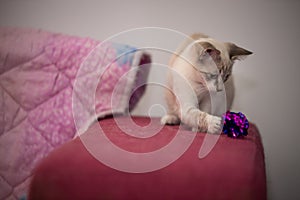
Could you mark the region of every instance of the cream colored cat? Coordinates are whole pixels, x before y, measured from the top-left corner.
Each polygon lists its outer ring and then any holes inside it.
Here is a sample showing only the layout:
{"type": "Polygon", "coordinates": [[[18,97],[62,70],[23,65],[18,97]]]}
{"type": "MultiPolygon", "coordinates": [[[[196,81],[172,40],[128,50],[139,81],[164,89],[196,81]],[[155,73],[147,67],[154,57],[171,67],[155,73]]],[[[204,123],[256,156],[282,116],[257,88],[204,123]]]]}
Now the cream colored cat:
{"type": "Polygon", "coordinates": [[[233,65],[235,60],[238,60],[253,53],[240,47],[232,43],[222,43],[203,34],[199,33],[192,35],[181,44],[176,52],[170,60],[169,65],[171,68],[168,73],[167,78],[167,87],[169,87],[165,94],[168,110],[166,115],[161,119],[161,123],[172,125],[182,122],[193,129],[195,131],[213,133],[213,134],[220,133],[222,120],[220,116],[215,116],[215,113],[211,113],[211,92],[219,92],[225,89],[226,97],[225,97],[227,109],[230,109],[233,101],[234,93],[234,88],[233,79],[231,75],[233,65]]]}

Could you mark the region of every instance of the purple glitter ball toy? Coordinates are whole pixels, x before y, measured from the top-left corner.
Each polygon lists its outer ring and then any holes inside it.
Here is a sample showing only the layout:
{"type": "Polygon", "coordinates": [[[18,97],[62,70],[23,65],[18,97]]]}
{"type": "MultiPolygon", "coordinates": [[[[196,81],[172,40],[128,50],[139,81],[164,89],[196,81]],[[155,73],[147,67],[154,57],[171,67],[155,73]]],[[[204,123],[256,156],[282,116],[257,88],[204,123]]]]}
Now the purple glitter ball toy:
{"type": "Polygon", "coordinates": [[[249,123],[245,115],[240,112],[236,113],[228,111],[223,115],[224,122],[223,131],[223,133],[228,135],[230,137],[236,138],[246,136],[248,133],[249,123]]]}

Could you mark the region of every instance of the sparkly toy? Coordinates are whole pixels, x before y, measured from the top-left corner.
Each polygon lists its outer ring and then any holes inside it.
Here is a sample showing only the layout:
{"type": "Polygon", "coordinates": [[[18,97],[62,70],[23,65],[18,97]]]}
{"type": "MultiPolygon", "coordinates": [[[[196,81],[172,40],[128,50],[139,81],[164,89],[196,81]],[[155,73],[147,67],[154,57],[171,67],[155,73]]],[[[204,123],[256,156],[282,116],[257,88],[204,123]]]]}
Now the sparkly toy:
{"type": "Polygon", "coordinates": [[[223,115],[224,122],[223,131],[223,133],[228,135],[230,137],[236,138],[246,136],[248,133],[249,123],[245,115],[240,112],[237,113],[228,111],[223,115]]]}

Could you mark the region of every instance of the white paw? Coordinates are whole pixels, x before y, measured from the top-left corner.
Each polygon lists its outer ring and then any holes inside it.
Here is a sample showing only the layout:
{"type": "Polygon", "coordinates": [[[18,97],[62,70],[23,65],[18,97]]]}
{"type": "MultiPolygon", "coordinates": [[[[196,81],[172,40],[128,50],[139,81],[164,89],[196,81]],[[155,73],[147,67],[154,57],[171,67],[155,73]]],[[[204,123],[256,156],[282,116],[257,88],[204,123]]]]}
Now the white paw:
{"type": "Polygon", "coordinates": [[[215,116],[211,115],[208,115],[207,118],[208,129],[208,133],[215,134],[220,134],[222,130],[221,131],[222,125],[222,118],[220,117],[215,116]]]}
{"type": "Polygon", "coordinates": [[[164,124],[171,125],[176,125],[180,123],[180,119],[175,115],[168,114],[164,116],[161,118],[161,124],[166,125],[164,124]]]}

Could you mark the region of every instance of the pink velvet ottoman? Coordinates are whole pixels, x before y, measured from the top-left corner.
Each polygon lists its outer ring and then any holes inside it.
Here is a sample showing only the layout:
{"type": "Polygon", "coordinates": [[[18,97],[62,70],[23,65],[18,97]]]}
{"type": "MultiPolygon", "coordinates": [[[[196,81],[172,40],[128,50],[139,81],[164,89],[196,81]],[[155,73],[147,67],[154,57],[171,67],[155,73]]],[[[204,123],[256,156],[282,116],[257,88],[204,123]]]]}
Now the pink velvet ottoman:
{"type": "MultiPolygon", "coordinates": [[[[28,196],[30,200],[53,199],[168,199],[210,199],[214,200],[223,199],[249,199],[262,200],[266,199],[266,182],[264,152],[259,132],[254,124],[250,124],[248,136],[241,139],[230,138],[225,135],[221,135],[216,145],[206,157],[199,159],[198,152],[205,136],[202,132],[197,134],[191,145],[181,157],[166,167],[152,172],[144,173],[131,173],[119,171],[111,168],[94,158],[85,147],[79,137],[67,143],[55,150],[39,164],[35,170],[28,196]]],[[[116,145],[125,150],[138,153],[154,151],[161,148],[171,141],[175,136],[179,126],[164,126],[158,134],[146,139],[132,137],[124,133],[118,126],[113,118],[107,118],[98,122],[109,139],[116,145]]],[[[133,117],[134,122],[142,127],[149,124],[151,118],[143,117],[133,117]]],[[[96,141],[97,135],[88,130],[83,136],[96,141]]],[[[152,118],[152,123],[160,126],[159,118],[152,118]]],[[[118,122],[127,121],[128,117],[119,117],[118,122]]],[[[127,126],[132,126],[129,122],[127,126]]]]}

